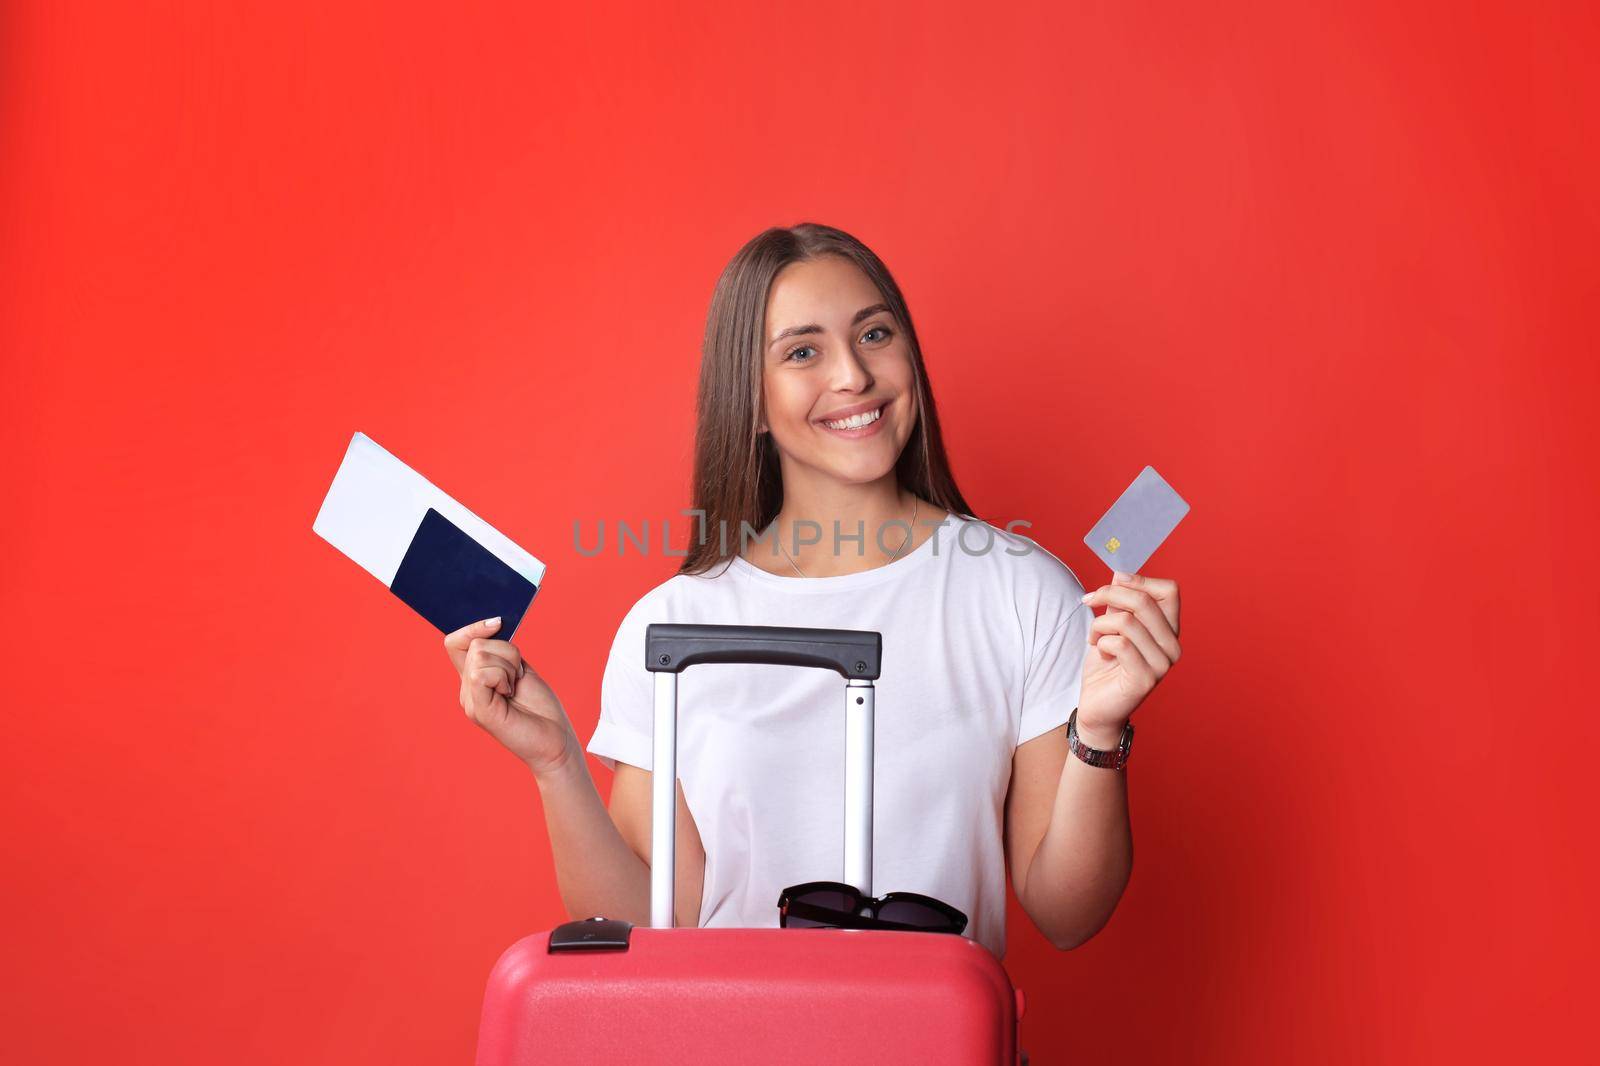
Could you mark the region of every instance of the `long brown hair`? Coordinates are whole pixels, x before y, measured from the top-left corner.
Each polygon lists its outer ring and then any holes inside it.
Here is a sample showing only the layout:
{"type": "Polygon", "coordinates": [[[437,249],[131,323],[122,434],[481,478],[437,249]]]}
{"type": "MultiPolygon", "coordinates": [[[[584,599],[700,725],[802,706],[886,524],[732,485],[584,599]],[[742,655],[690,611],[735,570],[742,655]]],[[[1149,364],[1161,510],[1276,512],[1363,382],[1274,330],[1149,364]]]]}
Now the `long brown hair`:
{"type": "Polygon", "coordinates": [[[814,223],[768,228],[745,244],[723,270],[712,297],[703,344],[698,394],[692,506],[703,515],[678,572],[697,575],[739,551],[744,522],[755,534],[764,531],[782,507],[783,491],[778,451],[770,433],[758,433],[762,388],[765,312],[770,289],[777,274],[788,264],[836,254],[853,262],[871,279],[903,331],[911,354],[916,425],[894,468],[900,486],[952,513],[971,517],[972,513],[954,480],[942,441],[935,404],[909,310],[889,270],[865,244],[839,229],[814,223]]]}

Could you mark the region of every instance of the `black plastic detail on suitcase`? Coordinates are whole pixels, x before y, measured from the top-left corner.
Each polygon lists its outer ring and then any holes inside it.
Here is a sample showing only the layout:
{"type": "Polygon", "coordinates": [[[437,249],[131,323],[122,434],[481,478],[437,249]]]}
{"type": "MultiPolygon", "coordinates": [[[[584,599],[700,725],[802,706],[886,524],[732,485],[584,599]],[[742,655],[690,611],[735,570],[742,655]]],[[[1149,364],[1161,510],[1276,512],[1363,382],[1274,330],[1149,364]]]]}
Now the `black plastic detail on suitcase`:
{"type": "Polygon", "coordinates": [[[554,928],[549,937],[548,952],[625,950],[629,947],[632,924],[625,920],[594,917],[588,919],[569,922],[554,928]]]}
{"type": "Polygon", "coordinates": [[[847,679],[876,680],[880,677],[882,638],[879,632],[789,627],[654,623],[646,626],[646,669],[652,672],[678,672],[691,665],[703,663],[741,663],[815,667],[835,670],[847,679]]]}

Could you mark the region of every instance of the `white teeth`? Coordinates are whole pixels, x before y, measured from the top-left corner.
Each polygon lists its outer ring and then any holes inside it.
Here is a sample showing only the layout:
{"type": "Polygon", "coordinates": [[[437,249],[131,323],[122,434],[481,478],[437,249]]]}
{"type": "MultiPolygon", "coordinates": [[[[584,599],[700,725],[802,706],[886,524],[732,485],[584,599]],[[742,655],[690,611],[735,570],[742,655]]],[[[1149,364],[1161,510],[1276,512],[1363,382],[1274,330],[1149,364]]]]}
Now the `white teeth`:
{"type": "Polygon", "coordinates": [[[838,421],[824,421],[824,425],[836,429],[845,430],[861,428],[874,422],[881,416],[882,407],[838,421]]]}

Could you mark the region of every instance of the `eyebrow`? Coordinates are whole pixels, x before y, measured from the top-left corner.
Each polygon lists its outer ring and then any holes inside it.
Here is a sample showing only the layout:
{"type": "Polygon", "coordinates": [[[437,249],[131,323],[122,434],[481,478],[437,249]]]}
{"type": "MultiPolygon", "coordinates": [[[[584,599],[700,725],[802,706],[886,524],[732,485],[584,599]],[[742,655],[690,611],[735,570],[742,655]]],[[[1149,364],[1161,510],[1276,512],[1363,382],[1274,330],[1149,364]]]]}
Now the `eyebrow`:
{"type": "MultiPolygon", "coordinates": [[[[770,347],[787,338],[796,335],[822,333],[824,329],[818,324],[808,324],[786,328],[775,335],[769,342],[770,347]]],[[[851,321],[852,326],[856,325],[868,317],[879,312],[887,312],[891,309],[884,303],[878,303],[862,309],[855,313],[851,321]]]]}

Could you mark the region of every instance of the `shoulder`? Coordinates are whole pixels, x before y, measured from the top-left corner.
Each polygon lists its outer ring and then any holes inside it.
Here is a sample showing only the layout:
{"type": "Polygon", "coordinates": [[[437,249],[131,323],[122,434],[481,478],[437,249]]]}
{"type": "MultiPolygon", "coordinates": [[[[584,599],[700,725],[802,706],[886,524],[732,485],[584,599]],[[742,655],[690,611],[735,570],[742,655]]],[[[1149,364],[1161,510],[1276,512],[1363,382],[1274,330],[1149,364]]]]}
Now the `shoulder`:
{"type": "Polygon", "coordinates": [[[1086,589],[1070,566],[1026,531],[1027,522],[1010,523],[1011,528],[1001,528],[976,518],[952,516],[949,533],[952,571],[960,570],[972,579],[953,582],[1012,618],[1030,642],[1055,632],[1081,613],[1092,619],[1092,610],[1080,600],[1086,589]]]}
{"type": "Polygon", "coordinates": [[[691,575],[676,573],[646,591],[625,613],[619,626],[619,637],[624,633],[635,631],[642,642],[644,627],[651,622],[692,622],[701,620],[698,616],[709,610],[713,613],[722,608],[716,601],[732,594],[732,576],[724,574],[725,564],[719,564],[703,575],[691,575]]]}
{"type": "Polygon", "coordinates": [[[981,519],[952,515],[947,539],[953,540],[950,547],[964,566],[971,560],[987,581],[999,581],[1020,597],[1070,597],[1075,602],[1087,590],[1070,567],[1055,554],[1023,530],[1029,523],[1015,522],[1010,529],[997,527],[981,519]]]}
{"type": "Polygon", "coordinates": [[[733,593],[734,576],[728,572],[728,561],[724,560],[702,574],[675,573],[644,593],[634,604],[629,613],[667,612],[674,614],[688,610],[708,599],[733,593]]]}

